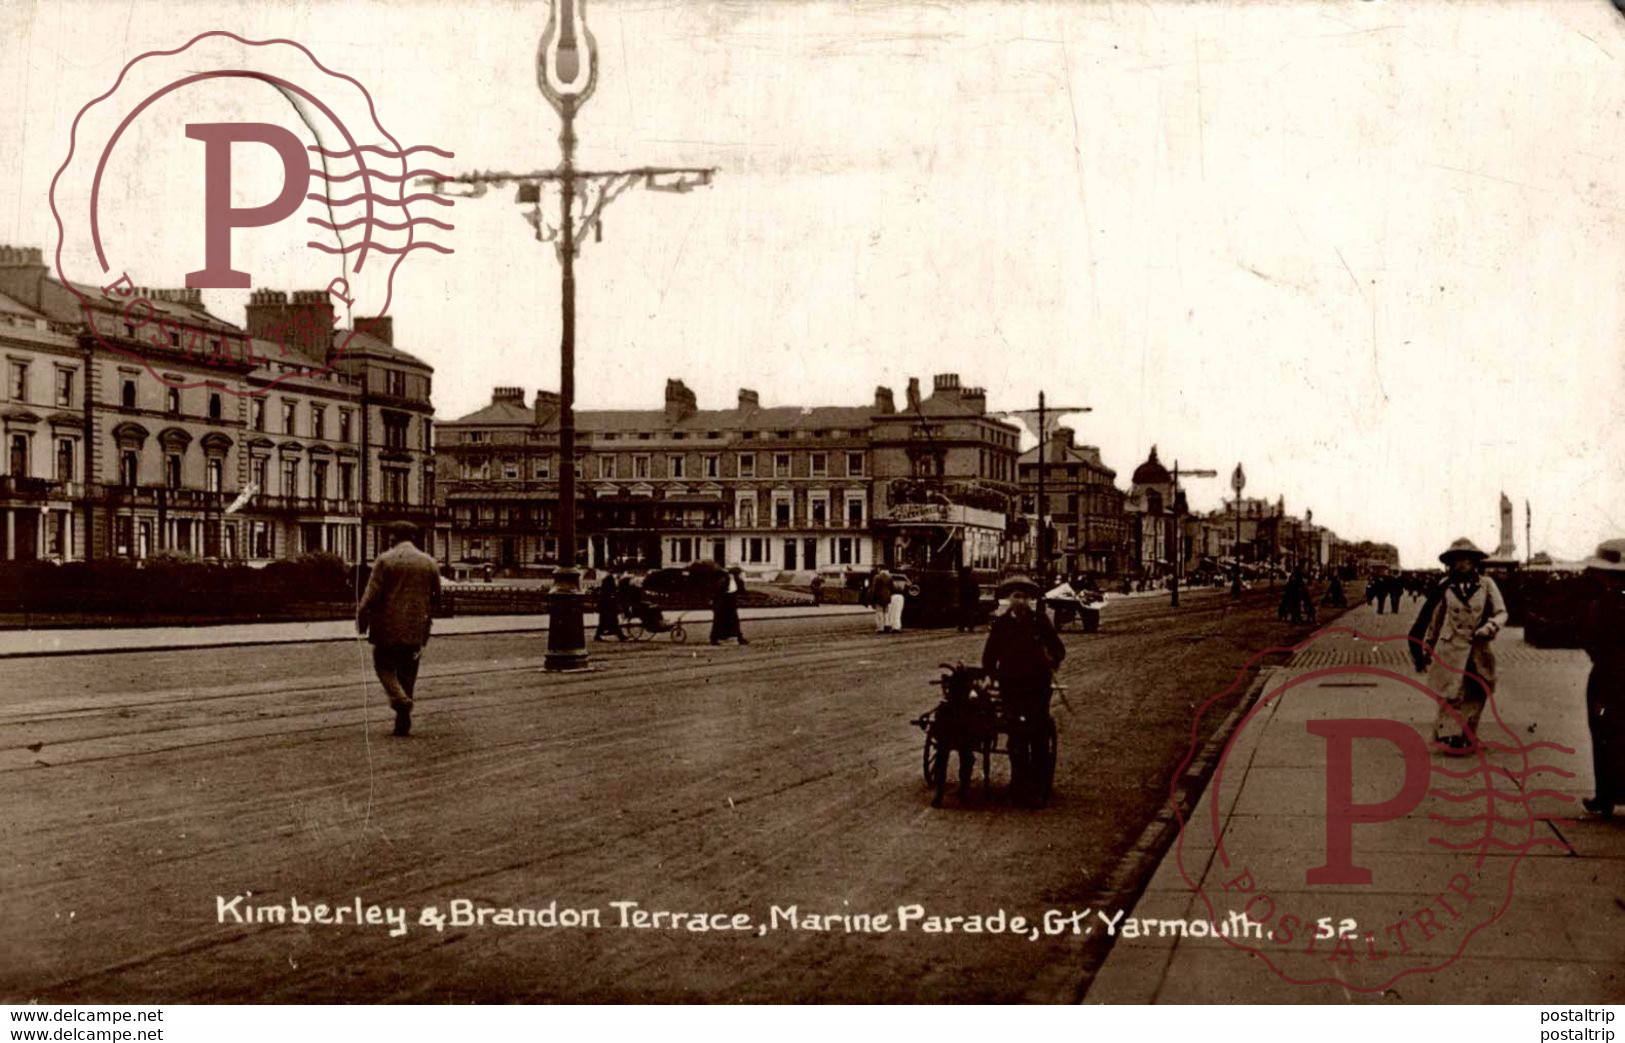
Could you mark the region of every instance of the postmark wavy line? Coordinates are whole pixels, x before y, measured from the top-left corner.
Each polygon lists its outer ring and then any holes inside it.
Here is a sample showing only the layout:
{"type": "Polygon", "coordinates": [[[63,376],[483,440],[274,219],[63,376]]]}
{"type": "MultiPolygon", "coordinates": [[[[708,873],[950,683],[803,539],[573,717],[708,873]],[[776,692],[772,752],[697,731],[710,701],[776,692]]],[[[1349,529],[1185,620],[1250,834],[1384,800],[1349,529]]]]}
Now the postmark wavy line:
{"type": "Polygon", "coordinates": [[[363,249],[389,254],[404,254],[416,249],[432,249],[444,254],[451,254],[456,251],[439,244],[427,241],[412,243],[402,249],[379,244],[366,245],[359,243],[353,243],[341,249],[314,241],[308,241],[306,246],[329,254],[340,255],[363,249]]]}
{"type": "Polygon", "coordinates": [[[361,153],[371,152],[386,158],[400,159],[415,151],[428,151],[444,158],[455,158],[454,152],[427,145],[412,146],[402,150],[394,151],[373,145],[364,145],[346,150],[332,150],[316,145],[307,146],[309,151],[315,152],[330,158],[347,158],[356,157],[361,153]]]}
{"type": "Polygon", "coordinates": [[[399,223],[388,222],[378,218],[359,217],[345,223],[337,225],[319,218],[309,217],[306,222],[335,231],[343,231],[365,222],[373,226],[395,231],[404,230],[413,225],[428,224],[449,231],[456,230],[454,225],[434,218],[426,217],[411,218],[399,223]]]}
{"type": "Polygon", "coordinates": [[[1482,789],[1459,795],[1436,789],[1429,789],[1426,794],[1453,802],[1460,803],[1487,797],[1494,800],[1517,804],[1526,804],[1538,797],[1547,796],[1573,803],[1576,798],[1553,790],[1534,790],[1522,795],[1507,795],[1487,786],[1482,789]]]}
{"type": "Polygon", "coordinates": [[[1455,779],[1463,779],[1476,774],[1483,774],[1486,770],[1489,774],[1502,776],[1514,781],[1519,781],[1540,772],[1548,772],[1564,778],[1576,778],[1575,773],[1549,765],[1536,765],[1524,771],[1515,773],[1496,765],[1491,765],[1486,769],[1469,768],[1459,772],[1452,771],[1440,765],[1430,765],[1430,771],[1455,779]]]}
{"type": "Polygon", "coordinates": [[[338,200],[331,199],[315,193],[307,194],[307,200],[318,202],[331,206],[345,206],[361,201],[383,205],[403,207],[411,203],[421,201],[429,201],[448,206],[453,205],[452,200],[424,193],[416,194],[397,200],[392,200],[373,193],[364,193],[338,200]]]}
{"type": "Polygon", "coordinates": [[[1477,840],[1458,842],[1452,842],[1434,837],[1427,838],[1427,842],[1450,850],[1465,851],[1491,846],[1513,851],[1527,852],[1534,847],[1545,846],[1555,847],[1568,851],[1573,851],[1573,847],[1565,842],[1552,837],[1541,837],[1519,844],[1510,843],[1491,836],[1487,836],[1477,840]]]}
{"type": "Polygon", "coordinates": [[[325,180],[331,183],[348,181],[360,177],[368,177],[387,182],[401,183],[416,177],[431,177],[449,181],[449,176],[431,169],[422,168],[410,171],[398,176],[372,171],[364,167],[343,175],[332,175],[316,168],[311,168],[310,173],[313,178],[325,180]]]}

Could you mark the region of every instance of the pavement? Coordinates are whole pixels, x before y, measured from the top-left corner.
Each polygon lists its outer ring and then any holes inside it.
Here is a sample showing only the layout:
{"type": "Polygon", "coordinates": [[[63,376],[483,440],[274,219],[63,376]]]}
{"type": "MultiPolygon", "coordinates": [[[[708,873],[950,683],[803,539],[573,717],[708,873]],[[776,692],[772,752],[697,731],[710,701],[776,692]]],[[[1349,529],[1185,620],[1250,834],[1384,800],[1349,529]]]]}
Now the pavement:
{"type": "MultiPolygon", "coordinates": [[[[353,620],[329,620],[308,622],[248,623],[189,627],[48,629],[0,631],[0,659],[23,657],[143,651],[165,651],[242,646],[347,641],[358,639],[353,620]]],[[[433,635],[442,636],[548,631],[548,616],[544,614],[451,617],[434,621],[433,635]]],[[[741,620],[766,620],[818,616],[865,615],[870,609],[848,605],[741,608],[741,620]]],[[[712,615],[709,609],[666,613],[669,620],[681,619],[686,628],[709,624],[712,615]]],[[[597,613],[586,613],[585,624],[589,631],[596,627],[597,613]]]]}
{"type": "MultiPolygon", "coordinates": [[[[1503,746],[1480,758],[1430,755],[1425,795],[1403,815],[1352,827],[1352,865],[1371,870],[1370,883],[1308,883],[1308,871],[1333,860],[1327,853],[1327,739],[1308,730],[1315,720],[1377,718],[1402,722],[1429,739],[1436,704],[1403,679],[1418,679],[1402,641],[1363,640],[1346,633],[1321,633],[1285,664],[1264,673],[1241,708],[1255,707],[1225,750],[1217,743],[1205,751],[1219,769],[1199,791],[1185,794],[1184,826],[1170,807],[1144,837],[1175,837],[1132,910],[1106,910],[1093,924],[1118,916],[1113,947],[1083,1000],[1089,1003],[1552,1003],[1618,1003],[1625,999],[1625,816],[1607,823],[1582,810],[1577,800],[1594,792],[1583,692],[1590,662],[1580,650],[1533,648],[1511,627],[1498,637],[1499,688],[1480,725],[1480,736],[1503,746]],[[1234,919],[1248,901],[1263,926],[1249,928],[1234,919]],[[1303,926],[1324,918],[1314,946],[1303,926]]],[[[1355,805],[1394,801],[1409,776],[1398,746],[1384,739],[1358,739],[1353,746],[1350,777],[1355,805]]],[[[1398,616],[1358,605],[1335,623],[1372,638],[1403,634],[1418,607],[1408,600],[1398,616]]]]}

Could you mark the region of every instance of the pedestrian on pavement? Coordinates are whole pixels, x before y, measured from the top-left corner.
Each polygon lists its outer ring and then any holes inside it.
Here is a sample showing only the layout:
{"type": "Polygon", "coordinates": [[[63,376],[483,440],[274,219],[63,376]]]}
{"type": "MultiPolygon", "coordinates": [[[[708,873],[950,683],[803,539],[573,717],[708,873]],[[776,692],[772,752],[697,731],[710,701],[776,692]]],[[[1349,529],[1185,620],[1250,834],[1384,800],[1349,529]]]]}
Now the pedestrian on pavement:
{"type": "Polygon", "coordinates": [[[1595,786],[1595,796],[1581,801],[1587,811],[1611,819],[1615,807],[1625,802],[1625,539],[1612,539],[1598,546],[1595,556],[1586,561],[1586,576],[1595,582],[1596,589],[1585,615],[1581,643],[1593,663],[1586,689],[1587,717],[1592,745],[1595,786]]]}
{"type": "Polygon", "coordinates": [[[616,576],[612,573],[606,573],[596,590],[598,617],[594,640],[599,641],[611,636],[624,642],[625,636],[620,625],[620,587],[616,576]]]}
{"type": "Polygon", "coordinates": [[[958,624],[957,628],[959,632],[974,632],[979,623],[981,591],[973,569],[966,564],[959,568],[958,579],[958,624]]]}
{"type": "Polygon", "coordinates": [[[718,584],[713,600],[713,618],[710,640],[711,645],[718,645],[723,640],[734,638],[742,646],[749,643],[742,633],[739,615],[739,602],[745,588],[741,566],[733,565],[724,575],[718,584]]]}
{"type": "Polygon", "coordinates": [[[810,583],[810,591],[814,607],[822,606],[823,600],[825,582],[822,576],[815,573],[810,583]]]}
{"type": "Polygon", "coordinates": [[[436,561],[415,546],[416,527],[407,522],[392,522],[383,529],[393,546],[375,559],[367,586],[356,611],[357,632],[366,636],[373,647],[374,670],[395,712],[394,736],[406,737],[410,732],[416,680],[423,647],[429,639],[432,613],[439,603],[442,582],[436,561]]]}
{"type": "Polygon", "coordinates": [[[886,620],[888,629],[893,633],[901,633],[903,629],[903,612],[905,605],[905,590],[912,594],[918,591],[911,590],[908,580],[900,574],[892,578],[891,593],[886,620]]]}
{"type": "Polygon", "coordinates": [[[1026,576],[1014,576],[999,587],[998,594],[1009,597],[1008,609],[994,617],[982,657],[982,668],[998,682],[1000,695],[1006,709],[1013,717],[1009,743],[1012,795],[1027,803],[1038,797],[1032,770],[1040,751],[1039,743],[1045,742],[1054,672],[1065,658],[1066,648],[1050,621],[1033,607],[1043,594],[1037,583],[1026,576]]]}
{"type": "Polygon", "coordinates": [[[1466,538],[1456,540],[1438,557],[1448,570],[1444,581],[1426,603],[1410,633],[1427,647],[1410,642],[1418,670],[1428,670],[1427,687],[1443,701],[1436,718],[1433,739],[1444,744],[1447,755],[1469,754],[1477,750],[1476,730],[1479,718],[1496,685],[1496,662],[1491,643],[1508,618],[1505,602],[1494,580],[1479,573],[1479,565],[1488,555],[1466,538]],[[1432,650],[1432,666],[1427,665],[1427,648],[1432,650]]]}
{"type": "Polygon", "coordinates": [[[1402,578],[1394,577],[1389,581],[1388,590],[1390,601],[1390,613],[1399,614],[1401,598],[1405,591],[1405,584],[1402,578]]]}
{"type": "Polygon", "coordinates": [[[886,569],[880,568],[870,580],[868,596],[875,615],[875,628],[877,633],[890,633],[890,610],[893,588],[892,576],[886,569]]]}
{"type": "Polygon", "coordinates": [[[1334,572],[1327,590],[1322,599],[1322,604],[1342,608],[1347,608],[1346,595],[1340,578],[1334,572]]]}

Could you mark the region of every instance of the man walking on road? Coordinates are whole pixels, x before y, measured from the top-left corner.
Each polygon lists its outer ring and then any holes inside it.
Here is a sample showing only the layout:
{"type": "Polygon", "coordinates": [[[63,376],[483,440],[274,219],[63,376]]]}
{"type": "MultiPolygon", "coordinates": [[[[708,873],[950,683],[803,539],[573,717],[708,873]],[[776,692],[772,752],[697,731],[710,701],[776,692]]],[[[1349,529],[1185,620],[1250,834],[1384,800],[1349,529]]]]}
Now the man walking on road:
{"type": "Polygon", "coordinates": [[[997,680],[1001,697],[1007,709],[1019,718],[1019,725],[1013,724],[1009,741],[1012,794],[1022,802],[1037,803],[1044,797],[1041,781],[1032,777],[1049,717],[1049,704],[1053,688],[1053,674],[1065,657],[1066,648],[1048,618],[1032,607],[1043,592],[1033,580],[1018,576],[1006,581],[998,591],[1009,596],[1009,609],[994,618],[983,653],[982,668],[997,680]]]}
{"type": "Polygon", "coordinates": [[[1595,796],[1581,801],[1588,812],[1612,819],[1615,806],[1625,802],[1625,538],[1603,542],[1586,564],[1588,577],[1595,580],[1598,588],[1586,612],[1582,643],[1593,664],[1586,688],[1587,716],[1592,745],[1595,787],[1595,796]]]}
{"type": "Polygon", "coordinates": [[[890,608],[893,589],[893,581],[890,573],[882,567],[871,579],[869,587],[869,603],[873,608],[875,616],[875,628],[877,633],[890,632],[890,608]]]}
{"type": "Polygon", "coordinates": [[[357,632],[366,635],[373,646],[374,669],[395,712],[394,736],[406,737],[410,733],[415,684],[423,647],[429,638],[432,612],[439,602],[442,581],[435,560],[414,546],[415,527],[406,522],[392,522],[384,530],[393,546],[374,561],[368,585],[357,609],[357,632]]]}

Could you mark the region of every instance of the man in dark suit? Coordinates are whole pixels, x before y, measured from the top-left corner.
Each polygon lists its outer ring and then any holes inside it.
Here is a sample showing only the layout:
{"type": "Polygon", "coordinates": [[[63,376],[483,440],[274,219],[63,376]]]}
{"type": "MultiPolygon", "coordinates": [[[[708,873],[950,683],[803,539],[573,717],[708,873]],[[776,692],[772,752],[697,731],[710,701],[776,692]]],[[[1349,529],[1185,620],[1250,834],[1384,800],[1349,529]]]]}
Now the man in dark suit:
{"type": "Polygon", "coordinates": [[[432,611],[438,606],[441,589],[440,576],[436,561],[413,545],[416,529],[410,523],[392,522],[384,530],[394,545],[374,560],[368,585],[357,610],[357,630],[373,644],[375,671],[396,714],[393,735],[404,737],[410,733],[415,684],[422,650],[429,637],[432,611]]]}
{"type": "Polygon", "coordinates": [[[1030,777],[1040,756],[1039,744],[1045,742],[1044,726],[1048,721],[1054,673],[1066,656],[1066,648],[1048,618],[1034,607],[1043,594],[1037,583],[1024,576],[1016,576],[1002,583],[998,592],[1009,597],[1009,608],[994,617],[983,653],[982,668],[997,680],[1005,708],[1017,718],[1011,722],[1008,747],[1011,766],[1011,789],[1019,801],[1034,802],[1042,799],[1035,779],[1030,777]]]}

